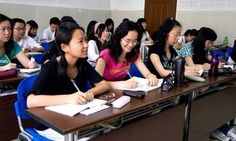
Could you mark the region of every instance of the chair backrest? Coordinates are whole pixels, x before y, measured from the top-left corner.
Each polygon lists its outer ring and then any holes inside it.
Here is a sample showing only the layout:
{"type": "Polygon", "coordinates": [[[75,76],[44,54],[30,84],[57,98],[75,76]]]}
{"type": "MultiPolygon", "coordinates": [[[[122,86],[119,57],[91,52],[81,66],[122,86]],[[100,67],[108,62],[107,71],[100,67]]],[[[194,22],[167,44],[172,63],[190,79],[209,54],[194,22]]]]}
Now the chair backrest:
{"type": "Polygon", "coordinates": [[[139,77],[144,78],[144,77],[138,69],[134,63],[131,63],[130,67],[130,71],[129,71],[131,75],[131,76],[135,76],[139,77]]]}
{"type": "Polygon", "coordinates": [[[46,42],[42,42],[41,45],[44,49],[46,51],[44,52],[48,51],[48,44],[50,43],[46,42]]]}
{"type": "Polygon", "coordinates": [[[34,75],[30,76],[22,80],[19,85],[17,89],[17,96],[19,107],[18,112],[20,112],[20,115],[21,119],[30,119],[25,113],[25,109],[27,109],[26,103],[26,99],[25,94],[29,92],[30,92],[31,89],[33,85],[35,80],[36,80],[37,76],[38,75],[34,75]]]}
{"type": "Polygon", "coordinates": [[[36,54],[32,56],[35,60],[37,64],[42,64],[42,59],[44,55],[45,54],[36,54]]]}

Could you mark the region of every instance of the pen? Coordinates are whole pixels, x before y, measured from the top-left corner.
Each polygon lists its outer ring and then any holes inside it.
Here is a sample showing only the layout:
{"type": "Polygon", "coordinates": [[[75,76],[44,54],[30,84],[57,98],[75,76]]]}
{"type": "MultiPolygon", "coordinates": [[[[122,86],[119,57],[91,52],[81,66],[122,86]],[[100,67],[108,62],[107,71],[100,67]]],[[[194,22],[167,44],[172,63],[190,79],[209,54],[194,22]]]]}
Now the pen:
{"type": "MultiPolygon", "coordinates": [[[[76,89],[77,89],[78,92],[81,92],[76,84],[76,83],[72,78],[71,81],[76,89]]],[[[87,103],[87,101],[84,102],[87,103]]],[[[84,98],[85,98],[85,97],[84,96],[84,98]]]]}
{"type": "Polygon", "coordinates": [[[9,63],[11,63],[11,62],[8,56],[5,54],[5,56],[9,63]]]}
{"type": "Polygon", "coordinates": [[[71,81],[76,89],[77,89],[78,92],[80,92],[80,91],[77,85],[76,84],[76,83],[72,78],[71,81]]]}
{"type": "Polygon", "coordinates": [[[126,72],[131,79],[132,77],[129,71],[127,69],[126,72]]]}

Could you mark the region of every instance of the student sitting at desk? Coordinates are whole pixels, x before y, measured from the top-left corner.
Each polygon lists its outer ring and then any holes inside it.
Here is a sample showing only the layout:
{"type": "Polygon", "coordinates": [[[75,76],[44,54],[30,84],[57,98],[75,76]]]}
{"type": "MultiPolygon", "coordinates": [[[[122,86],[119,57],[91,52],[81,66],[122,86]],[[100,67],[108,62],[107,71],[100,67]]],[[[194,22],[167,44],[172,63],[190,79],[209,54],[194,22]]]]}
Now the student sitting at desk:
{"type": "Polygon", "coordinates": [[[44,52],[44,51],[43,47],[39,44],[32,38],[26,35],[25,36],[26,30],[26,25],[24,20],[19,18],[14,18],[12,19],[13,25],[13,36],[15,41],[21,46],[23,51],[25,52],[23,53],[32,52],[44,52]]]}
{"type": "Polygon", "coordinates": [[[94,27],[94,33],[91,34],[93,35],[89,35],[88,38],[88,62],[94,67],[96,66],[96,62],[99,56],[100,51],[102,51],[103,50],[106,43],[109,37],[109,34],[108,29],[106,25],[102,23],[96,23],[94,27]]]}
{"type": "MultiPolygon", "coordinates": [[[[161,25],[158,31],[158,36],[157,34],[159,40],[152,46],[149,47],[149,52],[147,65],[150,71],[154,74],[159,78],[165,77],[166,76],[172,73],[175,66],[174,62],[177,56],[178,56],[173,46],[178,40],[179,35],[180,37],[181,31],[181,26],[179,22],[172,18],[167,18],[161,25]]],[[[185,73],[192,74],[196,73],[194,69],[189,67],[188,67],[185,68],[185,73]]]]}
{"type": "Polygon", "coordinates": [[[26,31],[25,35],[27,35],[32,38],[37,42],[39,42],[39,36],[37,35],[38,27],[38,23],[37,25],[36,21],[32,20],[28,20],[30,21],[27,21],[26,26],[26,31]]]}
{"type": "Polygon", "coordinates": [[[42,69],[36,81],[33,86],[31,93],[27,97],[27,108],[37,107],[41,107],[53,105],[57,105],[69,103],[78,104],[83,104],[93,99],[94,95],[100,94],[105,92],[109,90],[110,86],[89,64],[86,59],[87,55],[88,44],[86,42],[84,30],[75,23],[69,22],[64,22],[59,28],[56,33],[55,38],[58,48],[60,52],[60,56],[47,62],[42,69]],[[85,88],[87,79],[96,86],[87,91],[85,88]]]}
{"type": "Polygon", "coordinates": [[[121,87],[131,88],[135,88],[137,86],[137,82],[133,79],[127,79],[130,77],[127,73],[130,69],[130,63],[134,63],[141,72],[146,79],[148,79],[149,83],[150,86],[157,85],[157,79],[155,75],[154,75],[147,69],[140,56],[139,49],[139,42],[141,39],[141,34],[139,33],[137,24],[131,21],[126,21],[128,22],[123,22],[119,25],[109,41],[108,40],[107,48],[103,50],[101,52],[97,62],[96,69],[111,85],[114,89],[121,87]]]}
{"type": "Polygon", "coordinates": [[[0,71],[3,71],[11,69],[16,68],[16,64],[10,62],[15,57],[17,58],[22,65],[26,68],[33,68],[37,67],[37,63],[36,65],[35,61],[30,61],[25,55],[22,51],[20,46],[13,40],[12,32],[11,19],[6,16],[2,14],[0,14],[0,71]]]}
{"type": "Polygon", "coordinates": [[[49,22],[49,24],[50,24],[48,28],[44,29],[42,36],[42,39],[41,37],[40,41],[45,42],[50,42],[53,38],[53,34],[57,29],[61,23],[60,19],[57,17],[52,17],[49,22]]]}
{"type": "MultiPolygon", "coordinates": [[[[189,66],[194,66],[198,68],[202,68],[205,70],[209,70],[210,68],[210,61],[212,57],[209,50],[213,47],[213,43],[217,38],[217,34],[211,29],[207,27],[201,27],[196,38],[193,42],[194,43],[188,43],[183,46],[179,53],[179,56],[185,58],[186,64],[189,66]]],[[[220,62],[218,67],[222,67],[224,64],[224,62],[220,62]]]]}

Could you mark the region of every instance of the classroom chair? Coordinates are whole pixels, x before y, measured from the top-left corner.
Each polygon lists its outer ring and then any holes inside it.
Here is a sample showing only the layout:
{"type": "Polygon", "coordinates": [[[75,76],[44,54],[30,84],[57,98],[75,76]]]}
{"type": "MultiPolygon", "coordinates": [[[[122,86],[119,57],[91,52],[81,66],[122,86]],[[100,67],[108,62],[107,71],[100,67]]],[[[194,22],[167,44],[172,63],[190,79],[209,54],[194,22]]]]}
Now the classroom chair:
{"type": "Polygon", "coordinates": [[[42,59],[44,55],[45,54],[36,54],[32,56],[35,60],[37,64],[42,64],[42,59]]]}
{"type": "Polygon", "coordinates": [[[42,42],[41,45],[44,49],[46,53],[47,50],[48,52],[48,46],[49,48],[48,44],[50,43],[46,42],[42,42]]]}
{"type": "Polygon", "coordinates": [[[44,137],[37,133],[34,127],[26,128],[24,127],[23,122],[24,121],[28,120],[32,120],[25,112],[26,108],[27,109],[25,96],[24,95],[29,92],[33,84],[37,77],[37,75],[33,75],[33,76],[28,77],[21,81],[17,89],[17,100],[14,105],[15,110],[18,122],[18,126],[19,126],[21,132],[19,133],[18,137],[20,140],[27,141],[52,141],[44,137]]]}
{"type": "Polygon", "coordinates": [[[130,71],[129,72],[131,76],[134,76],[144,78],[144,77],[138,69],[134,63],[131,63],[130,67],[130,71]]]}

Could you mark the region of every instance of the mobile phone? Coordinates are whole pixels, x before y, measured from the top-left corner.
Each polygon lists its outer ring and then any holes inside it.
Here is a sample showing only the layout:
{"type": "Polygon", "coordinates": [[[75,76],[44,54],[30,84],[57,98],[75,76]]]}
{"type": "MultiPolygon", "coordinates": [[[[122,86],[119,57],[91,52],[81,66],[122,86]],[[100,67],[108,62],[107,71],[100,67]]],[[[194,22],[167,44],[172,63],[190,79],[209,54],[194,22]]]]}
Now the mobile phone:
{"type": "Polygon", "coordinates": [[[123,94],[129,96],[142,99],[143,98],[145,97],[145,92],[143,91],[133,91],[127,90],[123,90],[123,94]]]}

